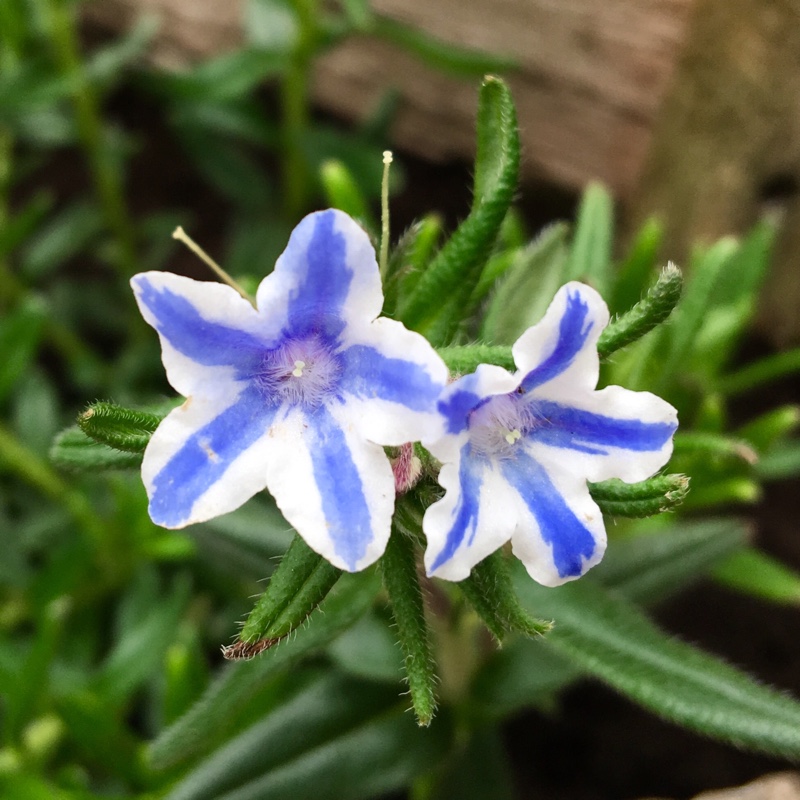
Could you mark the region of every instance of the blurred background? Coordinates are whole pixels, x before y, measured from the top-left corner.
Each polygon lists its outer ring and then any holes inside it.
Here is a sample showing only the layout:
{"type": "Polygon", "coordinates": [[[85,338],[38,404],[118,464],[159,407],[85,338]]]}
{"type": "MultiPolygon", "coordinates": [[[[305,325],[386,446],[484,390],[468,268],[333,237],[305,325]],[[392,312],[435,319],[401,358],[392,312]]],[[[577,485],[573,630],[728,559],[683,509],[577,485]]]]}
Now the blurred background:
{"type": "MultiPolygon", "coordinates": [[[[155,337],[139,318],[126,282],[134,272],[159,268],[207,279],[205,267],[170,238],[180,224],[241,282],[252,287],[271,267],[300,217],[345,195],[369,217],[377,212],[383,149],[395,149],[391,227],[394,237],[424,214],[446,231],[469,213],[477,87],[486,72],[507,78],[517,103],[524,152],[516,224],[530,236],[552,221],[574,219],[583,188],[592,180],[605,184],[614,202],[616,258],[628,252],[648,219],[660,220],[654,260],[683,264],[724,235],[743,236],[765,219],[771,228],[769,272],[732,361],[734,367],[783,352],[785,360],[766,390],[739,394],[728,409],[733,426],[770,409],[796,407],[800,317],[800,3],[795,0],[454,0],[240,0],[0,0],[0,692],[3,696],[0,782],[10,780],[8,798],[163,797],[201,759],[156,771],[146,762],[145,746],[193,706],[222,664],[217,646],[230,640],[259,586],[291,539],[284,522],[267,497],[188,533],[160,530],[151,524],[137,472],[90,475],[65,470],[47,457],[54,437],[91,401],[102,398],[133,405],[170,398],[155,337]]],[[[594,683],[579,683],[556,701],[521,702],[476,745],[495,784],[483,797],[609,798],[686,797],[786,767],[786,762],[741,753],[665,724],[594,683]]],[[[773,603],[707,580],[660,607],[655,616],[665,627],[800,695],[800,550],[797,472],[800,450],[787,450],[759,480],[709,503],[718,510],[734,505],[760,546],[788,568],[772,575],[773,603]]],[[[417,755],[395,781],[358,786],[338,797],[464,797],[456,779],[433,793],[418,778],[433,766],[417,755]]],[[[309,681],[331,664],[349,679],[364,676],[346,641],[318,656],[296,680],[309,681]]],[[[281,673],[236,724],[237,732],[301,687],[281,673]]],[[[397,679],[399,658],[390,643],[366,670],[382,691],[397,679]]],[[[386,641],[386,613],[371,610],[365,642],[386,641]]],[[[277,784],[269,797],[309,796],[277,784]]],[[[196,787],[170,796],[200,797],[196,787]]]]}

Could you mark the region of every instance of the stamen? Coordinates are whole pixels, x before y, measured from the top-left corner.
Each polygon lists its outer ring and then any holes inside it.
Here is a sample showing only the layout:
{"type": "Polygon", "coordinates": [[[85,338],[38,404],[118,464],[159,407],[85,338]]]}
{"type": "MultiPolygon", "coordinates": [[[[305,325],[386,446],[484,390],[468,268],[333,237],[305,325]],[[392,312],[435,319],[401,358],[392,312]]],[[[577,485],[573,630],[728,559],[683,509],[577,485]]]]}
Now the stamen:
{"type": "Polygon", "coordinates": [[[305,361],[299,360],[294,361],[294,369],[291,374],[295,377],[302,377],[303,374],[303,370],[306,365],[305,361]]]}
{"type": "Polygon", "coordinates": [[[504,437],[507,442],[512,445],[522,437],[521,431],[519,429],[515,429],[512,431],[508,431],[504,437]]]}

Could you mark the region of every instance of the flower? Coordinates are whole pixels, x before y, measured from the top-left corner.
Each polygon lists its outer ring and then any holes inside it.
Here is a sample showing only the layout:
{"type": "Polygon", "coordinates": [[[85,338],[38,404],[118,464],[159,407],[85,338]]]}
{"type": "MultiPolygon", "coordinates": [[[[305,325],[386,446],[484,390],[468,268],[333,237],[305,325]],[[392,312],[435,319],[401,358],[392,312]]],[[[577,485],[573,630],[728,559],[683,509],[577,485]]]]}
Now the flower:
{"type": "Polygon", "coordinates": [[[430,434],[438,425],[435,403],[447,379],[447,368],[425,339],[392,320],[378,317],[383,300],[378,267],[368,236],[350,217],[334,209],[308,215],[293,231],[286,249],[257,290],[256,309],[229,286],[158,272],[137,274],[131,281],[142,315],[159,333],[168,381],[187,401],[161,421],[145,452],[142,470],[152,521],[167,528],[178,528],[232,511],[267,486],[283,514],[310,546],[336,566],[352,572],[363,568],[379,558],[388,540],[395,496],[393,472],[381,445],[399,445],[430,434]]]}
{"type": "Polygon", "coordinates": [[[465,579],[473,566],[510,539],[515,554],[522,560],[532,578],[545,586],[555,586],[578,577],[601,560],[607,541],[602,514],[591,497],[586,483],[616,477],[631,483],[649,477],[669,460],[678,417],[674,408],[654,395],[613,386],[595,392],[599,371],[596,343],[610,316],[599,293],[575,281],[560,288],[543,319],[520,337],[511,349],[518,370],[513,376],[500,367],[485,364],[446,387],[438,406],[443,416],[445,435],[427,446],[443,464],[438,480],[447,493],[427,509],[422,524],[428,540],[425,562],[428,574],[455,581],[465,579]]]}

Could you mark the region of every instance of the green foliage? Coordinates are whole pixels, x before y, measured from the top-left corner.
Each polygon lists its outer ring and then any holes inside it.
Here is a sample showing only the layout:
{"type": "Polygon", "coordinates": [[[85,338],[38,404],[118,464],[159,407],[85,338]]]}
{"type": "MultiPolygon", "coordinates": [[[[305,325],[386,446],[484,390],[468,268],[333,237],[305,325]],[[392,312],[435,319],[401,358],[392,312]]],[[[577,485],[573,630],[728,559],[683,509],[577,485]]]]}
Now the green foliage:
{"type": "MultiPolygon", "coordinates": [[[[385,283],[385,311],[431,337],[454,375],[491,362],[513,371],[512,343],[541,316],[561,283],[584,279],[604,293],[615,320],[601,336],[602,381],[661,393],[680,409],[681,427],[669,473],[633,485],[610,480],[589,487],[602,512],[615,518],[605,561],[580,583],[549,591],[510,571],[506,553],[492,554],[460,585],[431,584],[419,576],[421,514],[438,495],[435,462],[420,448],[424,474],[414,496],[401,503],[381,570],[343,576],[296,539],[272,500],[261,496],[237,511],[182,532],[158,529],[150,520],[138,470],[149,437],[170,408],[154,339],[139,319],[126,282],[134,271],[172,267],[174,227],[196,223],[230,272],[252,287],[270,268],[301,213],[325,202],[347,210],[374,234],[381,163],[398,97],[388,92],[360,129],[345,131],[310,114],[310,75],[317,56],[352,34],[378,36],[436,69],[471,78],[511,68],[509,59],[448,44],[374,12],[364,0],[335,4],[258,0],[244,4],[245,45],[177,73],[146,65],[142,59],[159,23],[145,17],[127,35],[84,54],[78,31],[79,2],[4,0],[0,3],[0,450],[0,721],[0,795],[46,798],[364,798],[410,790],[414,797],[507,799],[514,795],[498,726],[525,706],[554,707],[559,691],[581,676],[594,675],[664,718],[745,748],[798,758],[798,704],[663,632],[646,618],[647,607],[703,577],[770,603],[798,604],[800,580],[795,570],[756,548],[750,528],[735,518],[707,519],[709,508],[757,500],[764,482],[800,474],[799,408],[788,404],[751,415],[748,399],[800,369],[798,349],[742,364],[740,351],[775,241],[775,226],[762,221],[740,243],[730,238],[697,250],[681,275],[661,262],[665,227],[653,219],[636,232],[620,262],[609,191],[592,184],[581,201],[575,226],[557,222],[532,238],[513,206],[520,156],[514,103],[502,77],[487,77],[480,90],[472,207],[451,235],[437,209],[428,210],[392,244],[385,283]],[[163,144],[187,208],[140,196],[139,154],[163,144]],[[131,124],[127,101],[152,110],[160,140],[147,139],[147,124],[131,124]],[[219,644],[234,641],[228,655],[258,656],[226,665],[219,644]],[[200,209],[188,209],[200,185],[210,198],[200,209]],[[407,712],[405,676],[419,722],[407,712]],[[670,519],[633,519],[667,510],[670,519]],[[484,627],[504,644],[490,648],[484,627]]],[[[404,186],[401,159],[393,167],[392,191],[404,186]]]]}

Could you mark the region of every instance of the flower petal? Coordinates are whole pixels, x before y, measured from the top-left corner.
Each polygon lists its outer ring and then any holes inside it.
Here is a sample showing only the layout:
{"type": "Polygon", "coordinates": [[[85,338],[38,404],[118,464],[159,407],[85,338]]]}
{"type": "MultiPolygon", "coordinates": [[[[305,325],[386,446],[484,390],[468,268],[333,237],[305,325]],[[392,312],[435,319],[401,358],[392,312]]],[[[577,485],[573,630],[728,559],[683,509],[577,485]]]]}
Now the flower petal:
{"type": "Polygon", "coordinates": [[[512,537],[513,552],[525,565],[532,578],[545,586],[556,586],[580,576],[602,559],[606,544],[606,534],[602,514],[590,496],[585,480],[580,474],[567,470],[546,469],[539,463],[525,454],[520,454],[515,460],[503,462],[501,469],[505,478],[518,494],[516,501],[519,523],[512,537]]]}
{"type": "Polygon", "coordinates": [[[436,403],[447,380],[448,372],[444,363],[424,337],[408,330],[399,322],[381,317],[359,333],[349,331],[341,355],[343,366],[340,386],[346,397],[346,408],[353,425],[369,440],[384,445],[396,445],[435,436],[441,432],[441,419],[436,410],[436,403]]]}
{"type": "Polygon", "coordinates": [[[557,463],[591,481],[599,481],[614,477],[630,482],[645,480],[668,462],[672,451],[672,437],[677,427],[677,412],[669,403],[650,393],[631,391],[618,386],[610,386],[602,390],[587,394],[572,406],[543,400],[533,400],[531,405],[547,423],[526,435],[525,448],[544,464],[557,463]]]}
{"type": "Polygon", "coordinates": [[[288,245],[276,263],[274,272],[263,280],[257,292],[257,303],[260,313],[269,319],[281,320],[286,334],[291,337],[302,337],[313,333],[331,339],[337,338],[348,324],[371,322],[380,312],[383,302],[379,271],[374,250],[366,232],[342,211],[330,209],[306,216],[292,232],[288,245]]]}
{"type": "Polygon", "coordinates": [[[323,406],[308,414],[297,408],[274,423],[268,434],[271,454],[267,472],[267,485],[284,515],[311,547],[336,566],[348,571],[357,571],[374,562],[383,552],[389,537],[394,501],[394,479],[388,459],[380,446],[365,441],[353,433],[352,427],[338,417],[341,407],[327,408],[323,406]]]}
{"type": "Polygon", "coordinates": [[[457,456],[460,445],[454,454],[452,450],[452,437],[463,433],[467,430],[470,413],[491,396],[505,394],[513,391],[517,388],[518,380],[501,367],[487,364],[479,364],[475,372],[461,377],[445,388],[437,405],[439,412],[443,417],[446,435],[437,441],[428,443],[433,454],[441,460],[451,460],[457,456]]]}
{"type": "Polygon", "coordinates": [[[584,284],[572,282],[562,287],[557,293],[541,321],[526,331],[513,346],[512,351],[516,363],[523,376],[521,386],[526,392],[548,383],[548,389],[562,396],[566,388],[571,393],[576,389],[591,390],[596,387],[599,374],[599,361],[596,350],[597,341],[609,318],[607,306],[598,293],[584,284]]]}
{"type": "Polygon", "coordinates": [[[232,397],[224,391],[187,400],[183,405],[170,413],[161,423],[148,444],[143,461],[142,475],[150,500],[149,509],[151,517],[156,524],[169,528],[181,528],[234,510],[266,485],[265,461],[268,449],[263,437],[276,411],[276,407],[266,405],[260,392],[248,388],[232,397]]]}
{"type": "Polygon", "coordinates": [[[517,509],[513,493],[496,465],[485,459],[473,457],[468,444],[463,446],[459,461],[443,465],[438,480],[446,491],[445,496],[427,509],[423,519],[423,529],[428,541],[425,557],[427,575],[459,582],[469,576],[472,567],[505,543],[514,531],[517,519],[517,509]]]}
{"type": "Polygon", "coordinates": [[[237,373],[249,371],[259,359],[266,345],[256,310],[232,288],[223,284],[198,281],[164,272],[147,272],[133,276],[131,284],[144,319],[158,331],[162,346],[162,358],[171,385],[185,397],[193,394],[198,385],[218,382],[222,378],[233,379],[237,373]]]}

